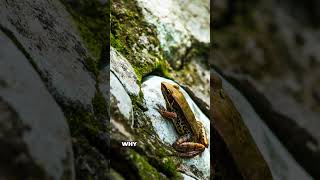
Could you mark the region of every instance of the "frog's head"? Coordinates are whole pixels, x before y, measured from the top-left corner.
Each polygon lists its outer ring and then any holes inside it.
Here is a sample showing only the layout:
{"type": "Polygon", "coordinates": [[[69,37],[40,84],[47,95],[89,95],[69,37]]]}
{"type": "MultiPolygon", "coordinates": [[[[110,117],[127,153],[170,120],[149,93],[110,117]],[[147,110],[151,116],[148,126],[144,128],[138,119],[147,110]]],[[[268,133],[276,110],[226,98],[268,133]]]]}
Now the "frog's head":
{"type": "Polygon", "coordinates": [[[172,94],[175,92],[179,89],[179,86],[171,84],[167,82],[161,82],[161,89],[163,96],[170,98],[171,97],[172,99],[172,94]]]}

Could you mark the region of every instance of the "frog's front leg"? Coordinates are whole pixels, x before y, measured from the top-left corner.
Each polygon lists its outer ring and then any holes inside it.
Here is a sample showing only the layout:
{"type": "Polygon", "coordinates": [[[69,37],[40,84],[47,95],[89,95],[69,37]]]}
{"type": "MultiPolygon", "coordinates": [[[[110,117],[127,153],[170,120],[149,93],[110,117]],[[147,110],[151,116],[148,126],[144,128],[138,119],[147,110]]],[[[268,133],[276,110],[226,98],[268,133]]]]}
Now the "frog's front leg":
{"type": "Polygon", "coordinates": [[[173,119],[177,118],[177,114],[175,112],[171,112],[167,110],[162,106],[158,104],[157,103],[157,108],[155,108],[161,115],[163,117],[167,119],[173,119]]]}
{"type": "Polygon", "coordinates": [[[190,142],[192,136],[190,135],[192,134],[186,134],[178,139],[173,145],[173,146],[178,152],[179,150],[178,155],[182,157],[193,157],[199,154],[204,151],[205,147],[203,144],[192,142],[190,142]]]}

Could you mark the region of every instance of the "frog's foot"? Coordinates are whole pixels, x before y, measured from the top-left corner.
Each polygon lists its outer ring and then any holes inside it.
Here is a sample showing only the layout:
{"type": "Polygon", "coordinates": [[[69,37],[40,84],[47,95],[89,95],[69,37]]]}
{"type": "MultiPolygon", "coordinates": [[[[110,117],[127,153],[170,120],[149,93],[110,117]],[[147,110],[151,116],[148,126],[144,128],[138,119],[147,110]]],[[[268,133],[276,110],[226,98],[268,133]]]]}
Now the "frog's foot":
{"type": "Polygon", "coordinates": [[[162,105],[157,104],[157,108],[153,108],[155,109],[160,113],[162,117],[169,119],[172,119],[177,118],[177,114],[174,112],[167,111],[162,105]]]}
{"type": "Polygon", "coordinates": [[[205,147],[203,144],[193,142],[189,142],[191,138],[191,136],[190,134],[186,134],[178,139],[173,145],[173,146],[178,152],[179,150],[178,155],[182,157],[193,157],[199,154],[204,151],[205,147]]]}
{"type": "Polygon", "coordinates": [[[177,150],[181,152],[197,151],[198,151],[202,152],[205,148],[205,146],[199,143],[191,142],[184,142],[180,144],[176,144],[175,143],[174,148],[177,150]]]}
{"type": "Polygon", "coordinates": [[[205,146],[206,147],[210,146],[209,145],[209,144],[206,133],[205,129],[203,125],[200,121],[197,121],[198,127],[200,129],[200,133],[199,142],[205,146]]]}

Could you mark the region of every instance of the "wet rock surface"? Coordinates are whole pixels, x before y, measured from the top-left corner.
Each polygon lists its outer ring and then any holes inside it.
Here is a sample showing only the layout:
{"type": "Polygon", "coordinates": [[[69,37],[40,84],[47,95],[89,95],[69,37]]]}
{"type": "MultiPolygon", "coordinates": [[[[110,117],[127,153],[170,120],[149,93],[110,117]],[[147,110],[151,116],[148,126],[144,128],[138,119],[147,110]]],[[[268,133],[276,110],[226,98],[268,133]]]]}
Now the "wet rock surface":
{"type": "Polygon", "coordinates": [[[240,78],[231,74],[225,75],[236,87],[240,89],[243,94],[253,106],[255,110],[259,115],[272,130],[274,133],[282,142],[295,159],[308,169],[316,173],[317,171],[315,167],[315,160],[319,158],[318,137],[318,117],[316,113],[312,112],[308,109],[295,101],[289,96],[286,95],[282,96],[275,92],[273,96],[277,97],[282,100],[276,103],[274,102],[270,102],[268,98],[255,87],[254,83],[245,77],[240,78]]]}
{"type": "Polygon", "coordinates": [[[56,179],[75,179],[73,159],[73,154],[69,129],[63,113],[60,108],[47,90],[37,73],[29,63],[27,58],[23,54],[7,36],[0,30],[0,55],[1,59],[0,64],[0,81],[2,82],[0,88],[0,101],[1,107],[0,126],[1,162],[1,169],[6,169],[7,174],[1,174],[1,177],[5,179],[15,177],[15,178],[56,179]]]}
{"type": "Polygon", "coordinates": [[[125,118],[129,120],[131,116],[133,107],[132,106],[132,102],[129,95],[128,95],[126,90],[124,88],[121,83],[113,73],[109,73],[111,74],[110,79],[110,83],[112,84],[110,88],[111,98],[111,103],[116,104],[121,114],[122,114],[126,117],[125,118]]]}
{"type": "Polygon", "coordinates": [[[142,11],[145,17],[148,22],[153,24],[157,27],[158,37],[161,45],[167,57],[175,61],[179,61],[187,52],[191,47],[194,40],[201,42],[208,43],[210,42],[209,19],[209,1],[179,1],[165,0],[167,1],[154,0],[150,1],[138,0],[139,6],[142,7],[142,11]]]}
{"type": "Polygon", "coordinates": [[[60,1],[48,1],[44,2],[36,1],[2,1],[0,6],[1,12],[0,17],[0,27],[7,35],[15,39],[15,43],[19,44],[18,48],[20,49],[41,75],[41,77],[49,88],[53,95],[57,98],[62,98],[63,101],[68,101],[79,102],[89,107],[95,92],[95,82],[88,70],[85,64],[86,58],[90,58],[86,48],[83,44],[78,32],[70,16],[60,1]]]}
{"type": "Polygon", "coordinates": [[[250,104],[241,93],[237,90],[229,83],[223,79],[223,87],[232,100],[234,104],[240,113],[242,117],[244,122],[250,131],[250,132],[265,160],[267,162],[272,173],[272,177],[275,179],[289,179],[293,178],[304,179],[312,179],[308,173],[300,166],[292,156],[281,143],[267,126],[264,122],[254,110],[250,104]]]}
{"type": "Polygon", "coordinates": [[[0,76],[2,109],[4,113],[3,122],[10,120],[13,124],[6,124],[0,133],[5,133],[3,142],[7,143],[9,148],[1,148],[3,154],[8,154],[6,162],[11,162],[11,166],[5,166],[7,174],[2,178],[21,176],[15,172],[20,171],[23,178],[42,179],[108,179],[109,157],[109,142],[108,125],[109,121],[107,103],[109,99],[107,90],[109,82],[108,76],[104,74],[99,75],[100,70],[107,68],[106,43],[107,19],[101,18],[108,13],[105,2],[91,1],[47,1],[43,2],[37,1],[1,1],[0,5],[1,55],[1,71],[0,76]],[[86,12],[90,11],[89,14],[82,11],[83,6],[87,8],[86,12]],[[100,82],[100,77],[105,79],[100,82]]]}
{"type": "Polygon", "coordinates": [[[140,88],[137,83],[138,83],[137,77],[132,66],[131,65],[119,52],[112,47],[110,49],[110,65],[111,63],[110,71],[116,75],[119,79],[123,85],[126,89],[131,95],[138,96],[139,92],[140,92],[140,88]]]}
{"type": "Polygon", "coordinates": [[[294,1],[263,1],[255,2],[247,0],[240,4],[229,0],[219,1],[218,6],[213,6],[213,11],[218,12],[213,17],[213,26],[216,30],[212,33],[216,36],[213,40],[215,51],[212,55],[212,65],[218,70],[234,85],[244,94],[259,115],[303,168],[315,178],[319,177],[318,171],[314,168],[319,156],[319,131],[320,125],[318,120],[320,116],[319,104],[314,95],[314,89],[318,89],[319,69],[319,37],[319,28],[312,19],[317,16],[309,6],[317,7],[317,3],[313,1],[302,2],[294,1]]]}

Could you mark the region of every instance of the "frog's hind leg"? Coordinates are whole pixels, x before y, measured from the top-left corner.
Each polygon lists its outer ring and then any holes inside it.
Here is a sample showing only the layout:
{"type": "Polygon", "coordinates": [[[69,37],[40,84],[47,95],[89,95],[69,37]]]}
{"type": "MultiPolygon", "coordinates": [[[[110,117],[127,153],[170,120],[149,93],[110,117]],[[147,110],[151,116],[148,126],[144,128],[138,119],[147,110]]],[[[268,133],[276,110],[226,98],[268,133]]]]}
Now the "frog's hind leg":
{"type": "Polygon", "coordinates": [[[177,152],[177,154],[179,157],[190,158],[194,157],[200,154],[202,151],[192,151],[188,152],[177,152]]]}
{"type": "Polygon", "coordinates": [[[178,152],[179,150],[178,155],[182,157],[193,157],[199,154],[204,151],[205,147],[205,146],[199,143],[191,142],[190,141],[192,136],[190,135],[192,134],[186,134],[179,138],[173,145],[173,146],[178,152]]]}

